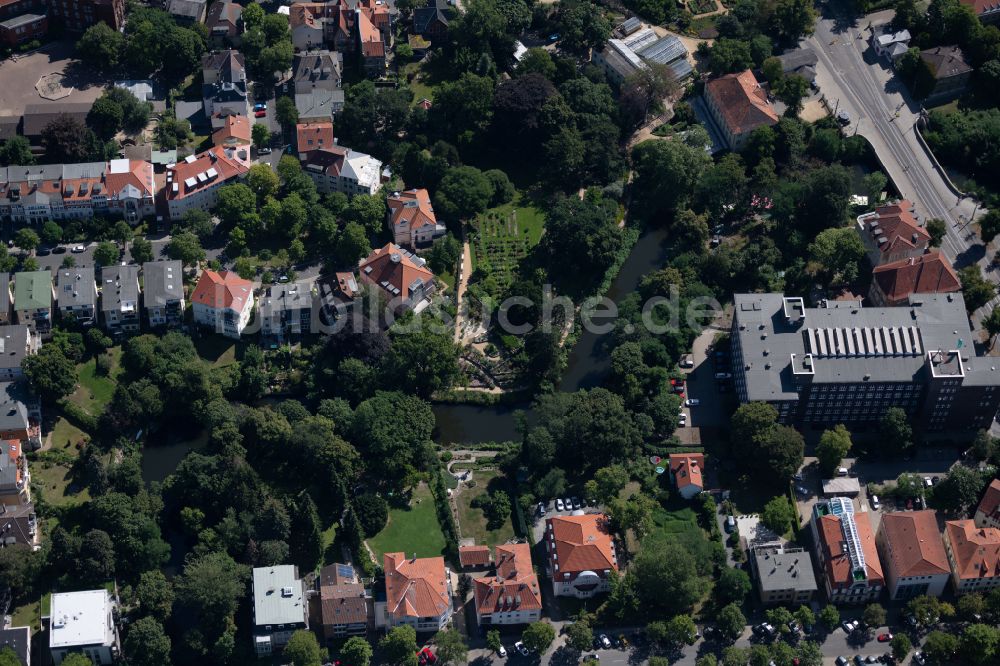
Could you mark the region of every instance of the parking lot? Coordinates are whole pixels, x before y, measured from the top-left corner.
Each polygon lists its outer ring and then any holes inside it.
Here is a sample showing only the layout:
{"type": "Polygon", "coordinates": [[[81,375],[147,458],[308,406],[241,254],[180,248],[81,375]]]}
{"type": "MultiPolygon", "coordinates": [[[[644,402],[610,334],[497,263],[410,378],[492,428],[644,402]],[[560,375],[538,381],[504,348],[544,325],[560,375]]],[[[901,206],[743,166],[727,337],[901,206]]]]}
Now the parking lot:
{"type": "Polygon", "coordinates": [[[734,399],[731,380],[716,380],[716,374],[730,375],[728,349],[713,347],[713,342],[720,332],[717,328],[707,328],[694,341],[691,354],[694,367],[680,369],[687,375],[684,398],[698,401],[694,406],[682,406],[682,412],[685,416],[685,424],[677,428],[675,434],[684,444],[697,445],[716,434],[727,423],[734,399]]]}
{"type": "Polygon", "coordinates": [[[545,507],[545,514],[541,514],[538,510],[537,505],[532,517],[534,521],[533,528],[533,543],[537,543],[543,540],[545,529],[545,519],[555,516],[566,516],[571,515],[576,511],[581,511],[585,513],[599,513],[600,509],[585,502],[584,498],[579,496],[569,495],[571,496],[550,500],[544,503],[545,507]],[[566,500],[578,502],[578,509],[571,506],[567,509],[566,500]],[[560,499],[563,503],[563,507],[561,510],[557,507],[560,499]]]}

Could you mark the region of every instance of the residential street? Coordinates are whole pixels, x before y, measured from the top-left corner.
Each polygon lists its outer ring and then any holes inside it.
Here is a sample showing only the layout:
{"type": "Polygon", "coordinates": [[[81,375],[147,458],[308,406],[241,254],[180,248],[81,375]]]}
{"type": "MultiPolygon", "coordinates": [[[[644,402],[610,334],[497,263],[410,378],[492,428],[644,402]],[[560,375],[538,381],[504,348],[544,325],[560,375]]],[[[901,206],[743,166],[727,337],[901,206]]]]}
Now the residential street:
{"type": "MultiPolygon", "coordinates": [[[[936,217],[947,221],[947,235],[942,244],[942,250],[957,267],[984,262],[985,251],[974,231],[967,225],[977,205],[968,198],[959,201],[922,147],[914,130],[914,123],[919,114],[920,104],[914,101],[887,61],[877,57],[869,42],[871,34],[869,23],[876,27],[889,22],[893,15],[891,11],[877,13],[856,21],[847,17],[849,9],[839,0],[824,5],[814,33],[803,42],[818,55],[817,82],[832,109],[848,111],[851,123],[846,132],[860,134],[870,141],[889,175],[904,196],[914,202],[920,220],[936,217]]],[[[980,207],[976,217],[984,212],[980,207]]]]}

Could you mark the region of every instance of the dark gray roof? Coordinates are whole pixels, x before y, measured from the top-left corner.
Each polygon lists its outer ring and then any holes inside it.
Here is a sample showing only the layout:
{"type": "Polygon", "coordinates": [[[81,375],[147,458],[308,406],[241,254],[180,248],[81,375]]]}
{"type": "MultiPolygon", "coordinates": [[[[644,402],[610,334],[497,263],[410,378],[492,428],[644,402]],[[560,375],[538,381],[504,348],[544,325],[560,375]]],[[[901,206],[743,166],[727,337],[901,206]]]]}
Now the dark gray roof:
{"type": "Polygon", "coordinates": [[[0,26],[8,30],[14,30],[19,27],[28,25],[46,17],[46,16],[37,14],[28,13],[0,22],[0,26]]]}
{"type": "MultiPolygon", "coordinates": [[[[781,293],[735,294],[734,325],[741,346],[749,400],[798,400],[793,374],[794,370],[810,372],[803,364],[806,354],[811,352],[812,383],[916,382],[929,363],[937,364],[929,352],[959,350],[962,358],[954,370],[964,372],[963,384],[1000,385],[1000,363],[988,357],[977,357],[962,294],[923,294],[911,298],[911,305],[895,307],[861,307],[857,301],[829,301],[827,307],[795,309],[800,323],[790,323],[786,316],[786,302],[781,293]]],[[[943,358],[940,372],[949,372],[947,358],[943,358]]]]}
{"type": "Polygon", "coordinates": [[[31,104],[26,105],[23,117],[23,134],[28,137],[38,137],[49,123],[64,114],[85,121],[93,102],[55,102],[57,103],[31,104]]]}
{"type": "Polygon", "coordinates": [[[170,0],[167,7],[170,14],[195,21],[200,21],[202,18],[206,9],[207,0],[170,0]]]}
{"type": "Polygon", "coordinates": [[[245,81],[235,81],[233,82],[221,80],[214,84],[203,84],[203,98],[211,99],[217,102],[228,102],[246,100],[248,95],[247,86],[245,81]]]}
{"type": "Polygon", "coordinates": [[[242,8],[239,4],[225,0],[220,0],[211,4],[211,6],[208,12],[206,22],[210,29],[218,25],[224,25],[228,27],[230,22],[235,25],[239,24],[242,12],[242,8]]]}
{"type": "Polygon", "coordinates": [[[673,35],[668,35],[642,48],[635,53],[647,61],[660,64],[667,64],[679,59],[687,57],[687,49],[678,37],[673,35]]]}
{"type": "Polygon", "coordinates": [[[143,292],[146,307],[161,306],[172,300],[178,300],[184,297],[183,282],[183,269],[180,261],[156,261],[143,264],[143,292]]]}
{"type": "Polygon", "coordinates": [[[28,399],[24,388],[15,382],[0,382],[0,431],[27,429],[29,424],[27,408],[23,401],[28,399]]]}
{"type": "Polygon", "coordinates": [[[96,306],[96,296],[95,275],[93,267],[76,267],[72,268],[60,268],[57,277],[57,302],[59,308],[82,306],[88,305],[92,307],[96,306]]]}
{"type": "MultiPolygon", "coordinates": [[[[8,505],[0,504],[0,547],[18,543],[29,545],[34,543],[33,533],[37,526],[37,518],[34,505],[28,502],[28,504],[8,505]]],[[[13,645],[5,642],[6,636],[0,631],[0,652],[5,647],[10,647],[17,652],[13,645]]]]}
{"type": "Polygon", "coordinates": [[[202,58],[202,70],[217,70],[221,78],[228,80],[245,80],[245,59],[243,55],[237,51],[232,49],[205,54],[202,58]]]}
{"type": "Polygon", "coordinates": [[[268,288],[266,295],[260,298],[259,307],[261,317],[265,318],[276,312],[285,311],[294,311],[311,308],[312,304],[312,283],[308,282],[291,283],[274,285],[268,288]]]}
{"type": "Polygon", "coordinates": [[[0,116],[0,140],[6,141],[7,140],[18,134],[18,129],[22,120],[21,116],[0,116]]]}
{"type": "Polygon", "coordinates": [[[295,55],[293,62],[294,73],[293,78],[296,93],[307,93],[314,89],[336,90],[341,88],[343,64],[343,54],[339,52],[332,52],[328,50],[319,50],[301,52],[295,55]]]}
{"type": "Polygon", "coordinates": [[[622,34],[627,36],[639,30],[643,26],[641,19],[637,17],[631,17],[623,22],[619,27],[619,30],[622,34]]]}
{"type": "Polygon", "coordinates": [[[818,61],[817,55],[810,49],[798,48],[777,56],[782,65],[783,72],[787,73],[795,71],[805,66],[814,67],[818,61]]]}
{"type": "Polygon", "coordinates": [[[321,117],[323,118],[332,117],[332,113],[343,105],[345,97],[343,90],[327,90],[318,88],[308,92],[295,94],[295,104],[301,118],[305,119],[321,117]]]}
{"type": "Polygon", "coordinates": [[[442,22],[446,27],[449,22],[445,13],[440,6],[436,6],[418,8],[413,11],[413,29],[416,34],[424,34],[434,22],[442,22]]]}
{"type": "Polygon", "coordinates": [[[972,71],[972,67],[966,62],[962,50],[956,46],[943,46],[921,51],[921,57],[927,65],[936,79],[941,79],[968,74],[972,71]]]}
{"type": "Polygon", "coordinates": [[[762,591],[776,591],[793,589],[797,591],[817,591],[817,585],[809,552],[799,548],[761,547],[753,550],[753,567],[758,579],[758,583],[762,591]]]}
{"type": "Polygon", "coordinates": [[[0,312],[9,313],[12,305],[12,297],[10,284],[11,282],[9,273],[4,272],[0,272],[0,312]]]}
{"type": "Polygon", "coordinates": [[[123,304],[131,304],[138,309],[139,294],[138,277],[140,267],[133,265],[103,267],[101,273],[101,310],[105,312],[121,310],[123,304]]]}
{"type": "Polygon", "coordinates": [[[0,326],[0,368],[7,369],[20,367],[22,362],[27,355],[27,349],[29,330],[28,325],[12,325],[0,326]]]}
{"type": "Polygon", "coordinates": [[[27,665],[29,652],[30,640],[30,628],[25,626],[6,629],[0,629],[0,650],[9,647],[17,656],[21,663],[27,665]]]}

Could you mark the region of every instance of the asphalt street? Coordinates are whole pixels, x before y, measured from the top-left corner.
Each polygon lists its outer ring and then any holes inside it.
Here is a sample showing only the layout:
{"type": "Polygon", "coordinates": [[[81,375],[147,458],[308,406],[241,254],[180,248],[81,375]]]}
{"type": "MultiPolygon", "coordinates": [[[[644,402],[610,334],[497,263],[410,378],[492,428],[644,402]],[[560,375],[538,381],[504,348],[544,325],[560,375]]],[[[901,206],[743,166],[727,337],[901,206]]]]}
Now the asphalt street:
{"type": "Polygon", "coordinates": [[[849,112],[851,123],[846,132],[860,134],[870,141],[887,172],[903,196],[914,203],[919,219],[940,218],[947,222],[947,235],[942,244],[942,251],[959,267],[983,262],[985,253],[977,235],[968,224],[976,209],[976,203],[968,198],[960,199],[950,188],[922,147],[913,126],[920,112],[920,104],[913,99],[886,59],[877,57],[869,42],[872,28],[891,21],[892,12],[883,12],[858,19],[849,17],[850,8],[841,0],[823,5],[821,18],[817,21],[814,34],[803,42],[818,55],[817,84],[832,108],[849,112]]]}

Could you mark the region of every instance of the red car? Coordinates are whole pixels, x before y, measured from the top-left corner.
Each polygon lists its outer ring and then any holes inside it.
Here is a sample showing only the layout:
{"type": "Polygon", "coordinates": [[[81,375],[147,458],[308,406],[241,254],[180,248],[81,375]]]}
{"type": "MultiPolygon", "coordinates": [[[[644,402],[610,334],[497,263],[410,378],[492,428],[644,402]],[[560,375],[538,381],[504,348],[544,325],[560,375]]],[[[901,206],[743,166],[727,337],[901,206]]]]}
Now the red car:
{"type": "Polygon", "coordinates": [[[254,116],[257,118],[265,117],[266,115],[266,109],[259,109],[254,112],[254,116]]]}
{"type": "Polygon", "coordinates": [[[431,666],[438,660],[437,656],[427,647],[425,646],[417,653],[418,661],[421,666],[431,666]]]}
{"type": "Polygon", "coordinates": [[[893,635],[890,633],[882,633],[877,636],[877,641],[883,643],[892,641],[893,635]]]}

